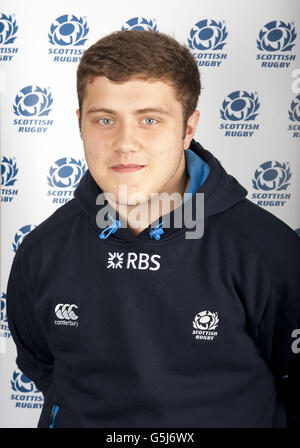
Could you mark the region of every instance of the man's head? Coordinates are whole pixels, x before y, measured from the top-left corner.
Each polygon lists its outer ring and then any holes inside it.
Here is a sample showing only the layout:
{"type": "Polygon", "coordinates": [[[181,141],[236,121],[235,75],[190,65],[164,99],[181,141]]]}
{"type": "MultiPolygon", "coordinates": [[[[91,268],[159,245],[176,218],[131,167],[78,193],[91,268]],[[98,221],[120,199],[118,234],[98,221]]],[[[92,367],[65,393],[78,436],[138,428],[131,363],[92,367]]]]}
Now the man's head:
{"type": "Polygon", "coordinates": [[[121,183],[127,186],[128,194],[145,193],[149,200],[152,192],[164,192],[171,193],[181,188],[185,171],[184,149],[188,148],[197,126],[200,114],[196,109],[201,88],[198,67],[189,49],[167,35],[153,31],[117,31],[99,40],[84,53],[77,72],[77,86],[79,105],[77,113],[88,166],[92,175],[103,191],[113,193],[118,199],[118,187],[121,183]],[[144,167],[136,171],[126,172],[112,168],[119,164],[138,164],[144,167]]]}

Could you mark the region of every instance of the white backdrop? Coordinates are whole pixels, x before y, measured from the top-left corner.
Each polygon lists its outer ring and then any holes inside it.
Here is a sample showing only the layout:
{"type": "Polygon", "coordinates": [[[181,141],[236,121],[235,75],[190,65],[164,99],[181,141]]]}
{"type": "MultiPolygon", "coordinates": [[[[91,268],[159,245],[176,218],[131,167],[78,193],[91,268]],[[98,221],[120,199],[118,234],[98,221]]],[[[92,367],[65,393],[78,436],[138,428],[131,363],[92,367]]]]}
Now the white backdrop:
{"type": "Polygon", "coordinates": [[[195,138],[207,149],[216,155],[228,172],[236,177],[248,191],[248,198],[273,213],[299,233],[300,223],[299,187],[300,183],[300,4],[299,0],[253,0],[248,2],[237,0],[151,0],[112,0],[108,3],[103,1],[55,0],[51,2],[2,0],[0,13],[1,168],[1,259],[0,406],[0,427],[36,427],[43,403],[43,397],[32,382],[19,371],[15,363],[16,351],[6,321],[6,287],[11,265],[16,249],[28,232],[70,199],[86,167],[75,111],[77,107],[76,84],[76,69],[83,51],[104,35],[123,28],[152,28],[169,34],[182,43],[189,45],[199,65],[203,88],[198,105],[201,115],[200,122],[195,138]]]}

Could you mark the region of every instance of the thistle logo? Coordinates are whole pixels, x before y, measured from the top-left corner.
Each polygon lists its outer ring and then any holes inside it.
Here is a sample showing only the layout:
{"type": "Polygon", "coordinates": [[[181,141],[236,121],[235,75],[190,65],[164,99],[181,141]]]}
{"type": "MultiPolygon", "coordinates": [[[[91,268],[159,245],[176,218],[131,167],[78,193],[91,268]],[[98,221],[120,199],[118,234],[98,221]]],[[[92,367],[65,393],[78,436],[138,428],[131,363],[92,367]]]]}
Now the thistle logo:
{"type": "Polygon", "coordinates": [[[146,253],[141,253],[137,254],[134,252],[129,252],[126,256],[126,262],[123,268],[124,257],[124,253],[112,252],[114,253],[108,252],[108,256],[107,269],[123,269],[129,270],[127,269],[148,270],[155,271],[160,269],[160,263],[157,261],[162,257],[159,255],[152,255],[150,258],[150,255],[146,253]]]}
{"type": "Polygon", "coordinates": [[[49,112],[51,111],[50,107],[54,101],[51,96],[51,92],[46,89],[43,89],[37,86],[27,86],[20,91],[17,95],[15,99],[15,104],[13,107],[15,115],[28,117],[35,116],[48,116],[49,112]]]}
{"type": "Polygon", "coordinates": [[[217,328],[219,321],[218,313],[216,311],[215,313],[208,311],[203,311],[196,314],[193,321],[193,327],[194,329],[192,333],[195,337],[196,340],[213,340],[217,336],[218,332],[211,330],[215,330],[217,328]]]}
{"type": "Polygon", "coordinates": [[[36,226],[37,225],[26,225],[22,227],[16,232],[14,239],[14,241],[12,244],[14,252],[17,252],[18,249],[21,244],[25,238],[36,226]]]}
{"type": "Polygon", "coordinates": [[[84,174],[86,170],[86,166],[83,161],[77,160],[70,158],[65,157],[56,161],[50,168],[49,172],[49,176],[47,176],[48,184],[53,190],[49,190],[47,196],[51,196],[53,198],[52,203],[65,203],[69,201],[73,196],[74,189],[77,187],[81,178],[84,174]]]}
{"type": "Polygon", "coordinates": [[[192,51],[192,53],[196,60],[198,66],[220,66],[223,60],[227,58],[227,53],[219,52],[223,50],[224,45],[226,45],[226,39],[228,35],[224,21],[220,22],[214,20],[210,20],[205,19],[198,22],[193,26],[190,32],[190,37],[188,40],[189,47],[192,51]]]}
{"type": "Polygon", "coordinates": [[[73,15],[62,15],[53,22],[50,28],[50,33],[48,34],[49,42],[53,47],[49,47],[48,54],[54,55],[53,62],[72,62],[79,63],[84,52],[83,48],[77,48],[83,46],[87,40],[86,37],[89,31],[88,25],[85,17],[77,17],[73,15]]]}
{"type": "Polygon", "coordinates": [[[267,161],[259,166],[259,167],[255,172],[252,180],[253,188],[256,190],[261,190],[266,193],[253,193],[252,197],[259,206],[277,206],[281,207],[285,205],[286,201],[290,199],[291,194],[285,193],[274,193],[274,191],[281,191],[286,190],[290,183],[288,182],[291,178],[291,174],[288,162],[280,164],[278,161],[267,161]],[[273,191],[272,194],[268,192],[273,191]]]}
{"type": "Polygon", "coordinates": [[[74,304],[63,304],[61,303],[57,305],[56,306],[54,311],[56,316],[60,320],[55,320],[54,323],[56,325],[71,326],[78,327],[79,323],[77,322],[78,316],[76,313],[78,309],[78,306],[74,304]]]}
{"type": "Polygon", "coordinates": [[[288,180],[290,180],[291,176],[290,168],[287,167],[288,163],[283,163],[282,165],[278,162],[269,161],[262,164],[255,172],[253,181],[253,186],[255,189],[270,190],[286,190],[289,185],[288,180]]]}
{"type": "MultiPolygon", "coordinates": [[[[1,297],[1,317],[0,321],[3,322],[7,322],[6,307],[6,295],[3,291],[1,297]]],[[[2,330],[2,327],[1,328],[2,330]]]]}
{"type": "Polygon", "coordinates": [[[0,17],[0,61],[11,61],[14,55],[18,52],[18,48],[12,46],[12,45],[17,37],[16,35],[18,28],[15,18],[14,14],[8,16],[2,13],[0,17]]]}
{"type": "Polygon", "coordinates": [[[135,17],[128,20],[125,25],[122,26],[121,30],[138,30],[143,31],[147,30],[158,31],[157,29],[157,25],[155,19],[151,20],[148,20],[142,17],[135,17]]]}
{"type": "Polygon", "coordinates": [[[50,88],[43,88],[36,86],[27,86],[20,90],[15,99],[15,103],[13,107],[14,114],[19,117],[27,117],[24,119],[14,119],[13,125],[18,125],[18,132],[33,133],[45,133],[50,125],[51,127],[54,120],[39,119],[30,117],[42,117],[46,116],[50,113],[53,100],[51,95],[50,88]]]}
{"type": "Polygon", "coordinates": [[[48,35],[49,41],[52,45],[69,46],[77,46],[84,45],[87,39],[83,38],[88,34],[89,29],[86,21],[82,17],[78,18],[73,15],[62,15],[56,19],[54,23],[51,25],[50,32],[48,35]]]}
{"type": "Polygon", "coordinates": [[[295,138],[299,138],[300,136],[300,95],[298,95],[291,103],[289,112],[288,113],[289,119],[294,123],[288,125],[288,129],[289,131],[293,131],[292,137],[295,138]]]}
{"type": "Polygon", "coordinates": [[[286,23],[282,21],[271,21],[265,25],[260,31],[257,41],[257,48],[263,53],[258,53],[255,59],[261,61],[261,67],[287,68],[290,64],[290,62],[296,59],[296,54],[288,54],[294,47],[297,34],[295,30],[294,23],[286,23]]]}
{"type": "Polygon", "coordinates": [[[1,324],[1,328],[0,337],[9,338],[11,337],[11,334],[8,325],[7,321],[6,304],[6,295],[3,291],[1,297],[1,318],[0,320],[1,324]]]}
{"type": "Polygon", "coordinates": [[[33,382],[18,369],[14,370],[11,382],[11,387],[14,392],[11,396],[11,400],[15,401],[15,407],[19,408],[36,409],[40,409],[43,407],[44,399],[42,393],[38,390],[33,382]]]}
{"type": "Polygon", "coordinates": [[[255,114],[259,107],[258,98],[254,94],[250,94],[245,91],[235,91],[230,94],[224,101],[222,105],[222,109],[220,111],[222,120],[240,121],[242,120],[247,121],[254,120],[258,114],[255,114]]]}
{"type": "Polygon", "coordinates": [[[223,120],[231,123],[221,123],[219,129],[225,129],[225,136],[240,137],[249,137],[253,136],[255,130],[259,130],[259,124],[248,123],[255,120],[258,114],[257,112],[260,106],[256,92],[251,94],[245,91],[241,90],[239,91],[235,91],[229,94],[222,103],[222,107],[220,110],[220,115],[223,120]]]}
{"type": "Polygon", "coordinates": [[[18,189],[11,188],[17,180],[18,169],[16,165],[15,158],[8,159],[7,157],[3,156],[1,163],[1,202],[11,202],[13,198],[18,194],[18,189]]]}
{"type": "Polygon", "coordinates": [[[0,19],[0,44],[2,45],[6,45],[14,43],[14,40],[17,38],[16,33],[18,29],[16,22],[17,21],[13,19],[14,15],[6,16],[6,15],[2,13],[0,19]]]}

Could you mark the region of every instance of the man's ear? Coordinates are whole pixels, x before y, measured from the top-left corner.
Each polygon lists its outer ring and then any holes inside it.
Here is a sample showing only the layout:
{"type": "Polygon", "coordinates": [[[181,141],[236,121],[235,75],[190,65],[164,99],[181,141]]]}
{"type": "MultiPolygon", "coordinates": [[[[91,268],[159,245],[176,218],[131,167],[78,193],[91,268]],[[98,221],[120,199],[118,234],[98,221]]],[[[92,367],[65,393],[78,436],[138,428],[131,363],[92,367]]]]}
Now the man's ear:
{"type": "Polygon", "coordinates": [[[192,140],[197,128],[198,123],[200,118],[200,113],[196,108],[190,116],[187,122],[184,140],[184,149],[188,149],[190,145],[191,140],[192,140]]]}

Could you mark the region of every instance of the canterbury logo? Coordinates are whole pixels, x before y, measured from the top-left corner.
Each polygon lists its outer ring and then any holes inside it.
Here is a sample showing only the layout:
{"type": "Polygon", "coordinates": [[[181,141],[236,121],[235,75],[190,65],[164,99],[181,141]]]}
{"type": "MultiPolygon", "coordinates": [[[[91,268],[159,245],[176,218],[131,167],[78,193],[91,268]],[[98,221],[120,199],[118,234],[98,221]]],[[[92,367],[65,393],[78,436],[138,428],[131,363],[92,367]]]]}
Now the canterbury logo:
{"type": "Polygon", "coordinates": [[[60,319],[71,320],[77,320],[78,318],[79,317],[75,314],[74,309],[78,309],[78,306],[74,304],[58,304],[55,308],[55,312],[56,316],[60,319]]]}

